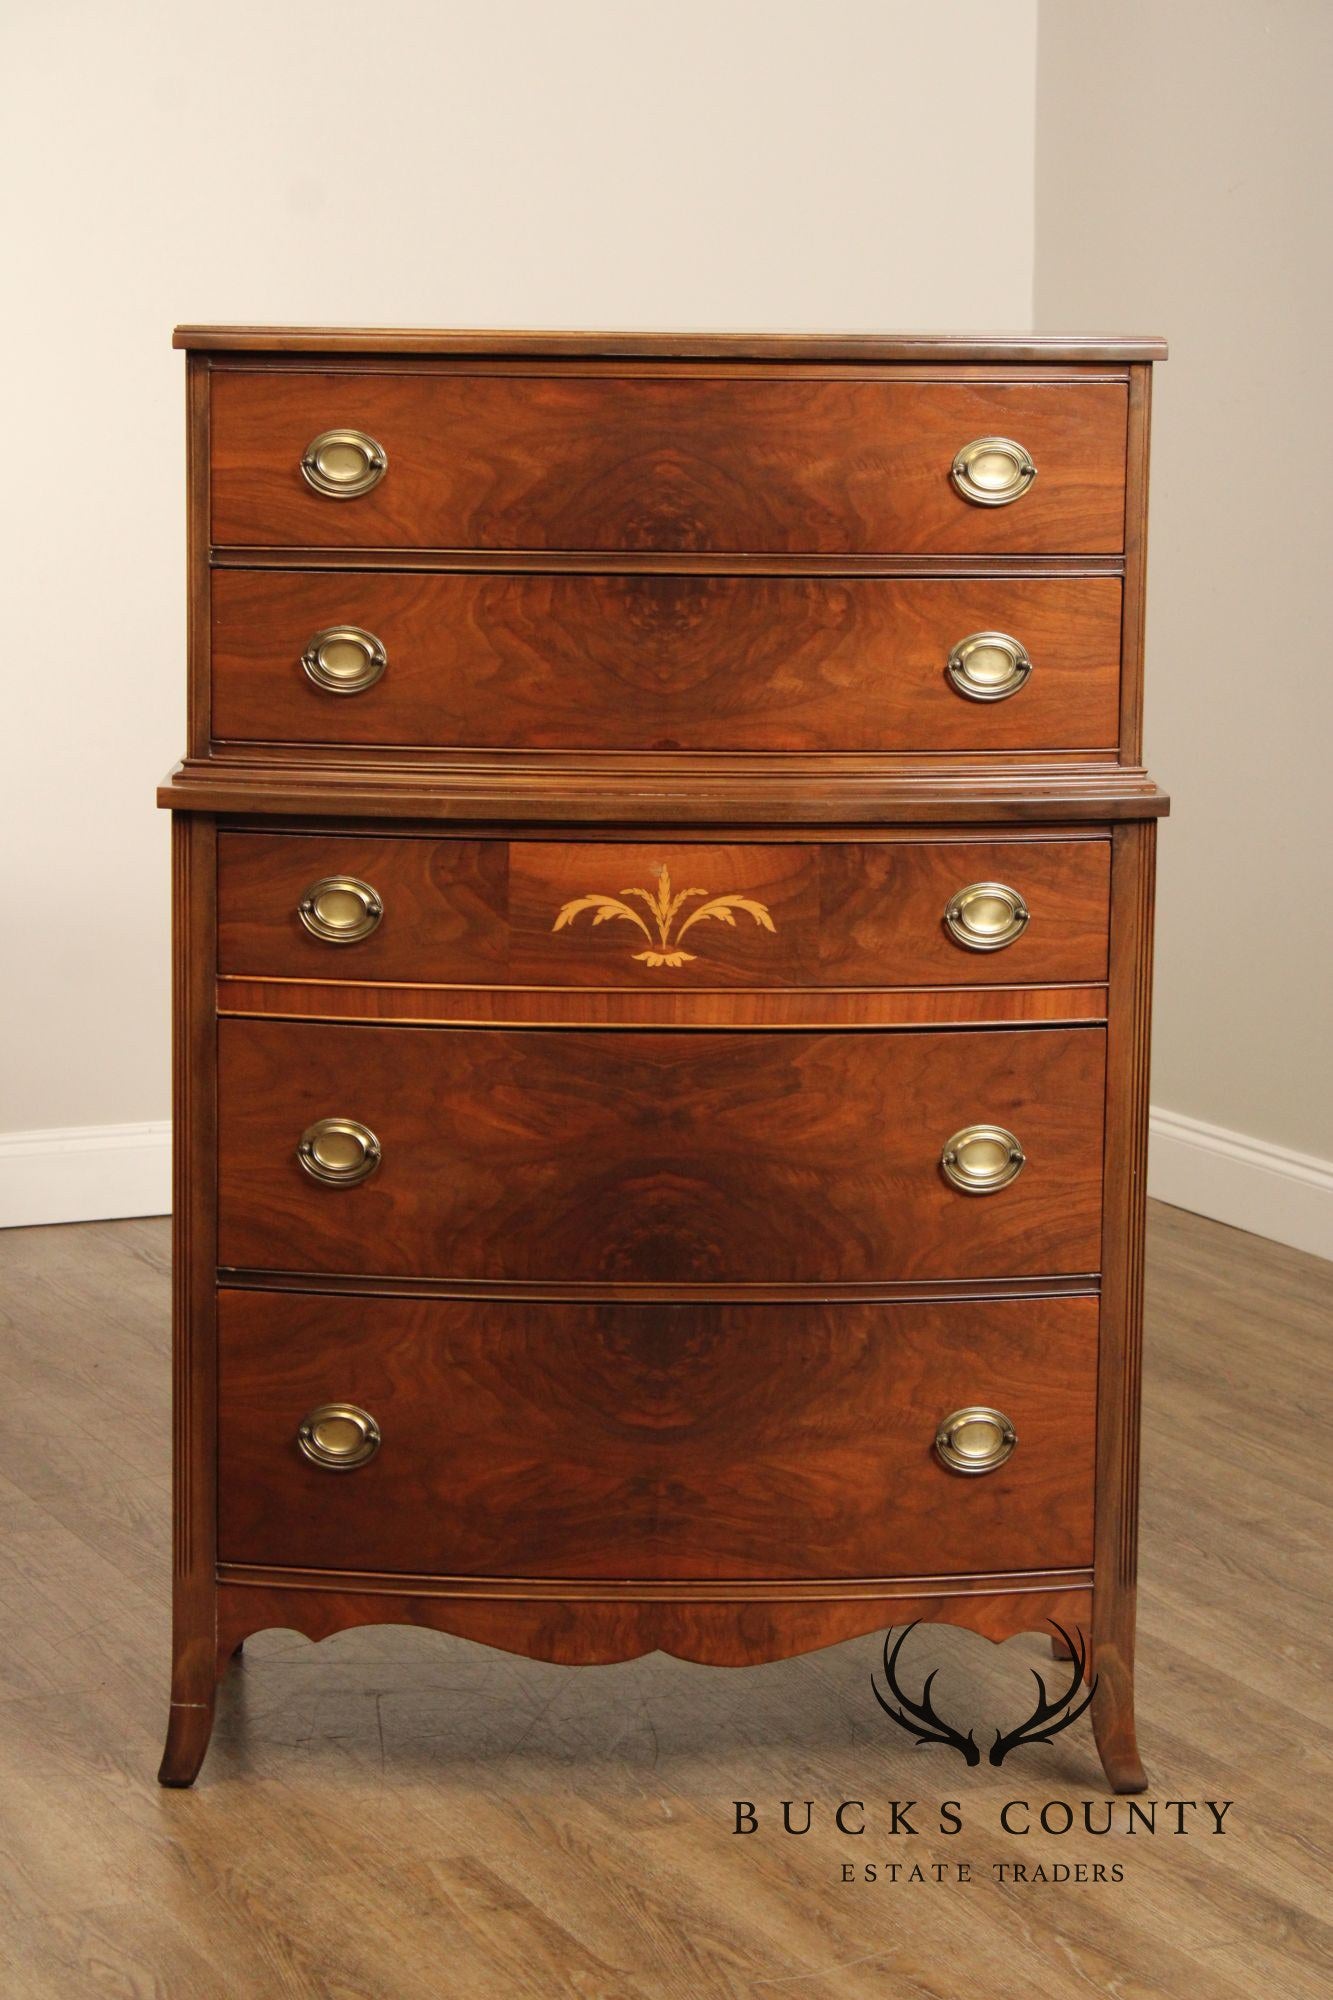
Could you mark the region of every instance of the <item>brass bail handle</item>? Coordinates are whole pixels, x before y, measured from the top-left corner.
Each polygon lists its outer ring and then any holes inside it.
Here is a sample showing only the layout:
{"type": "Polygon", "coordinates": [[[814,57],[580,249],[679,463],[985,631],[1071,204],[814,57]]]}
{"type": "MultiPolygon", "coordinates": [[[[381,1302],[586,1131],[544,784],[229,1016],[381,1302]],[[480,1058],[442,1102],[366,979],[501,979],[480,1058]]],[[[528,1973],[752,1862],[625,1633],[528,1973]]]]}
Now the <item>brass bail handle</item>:
{"type": "Polygon", "coordinates": [[[307,932],[320,941],[337,945],[355,943],[369,936],[378,928],[384,913],[383,903],[377,891],[367,882],[348,876],[332,876],[315,881],[304,893],[298,905],[298,917],[307,932]]]}
{"type": "Polygon", "coordinates": [[[995,631],[984,631],[968,635],[952,647],[946,662],[946,674],[951,684],[959,694],[973,701],[990,702],[1007,699],[1020,691],[1032,673],[1032,661],[1023,645],[1007,633],[995,631]]]}
{"type": "Polygon", "coordinates": [[[966,949],[985,952],[1004,949],[1022,935],[1030,920],[1030,912],[1022,896],[1008,885],[996,882],[976,882],[958,890],[950,899],[943,914],[943,922],[951,937],[966,949]]]}
{"type": "Polygon", "coordinates": [[[311,1464],[328,1471],[348,1471],[366,1464],[379,1449],[382,1439],[378,1423],[370,1413],[352,1403],[328,1403],[315,1407],[303,1418],[297,1432],[298,1449],[311,1464]]]}
{"type": "Polygon", "coordinates": [[[310,441],[301,457],[300,470],[308,485],[321,496],[337,499],[350,499],[362,496],[372,490],[384,476],[388,465],[387,455],[378,441],[364,431],[352,428],[338,428],[325,431],[310,441]]]}
{"type": "Polygon", "coordinates": [[[956,1189],[971,1194],[991,1194],[1011,1184],[1022,1170],[1026,1160],[1023,1149],[1013,1133],[998,1125],[976,1124],[962,1128],[948,1140],[940,1155],[940,1164],[945,1177],[956,1189]]]}
{"type": "Polygon", "coordinates": [[[322,692],[337,695],[354,695],[373,687],[383,675],[388,663],[387,649],[377,635],[351,624],[325,628],[313,635],[301,654],[301,669],[313,686],[322,692]]]}
{"type": "Polygon", "coordinates": [[[979,1475],[994,1471],[1010,1457],[1018,1441],[1012,1421],[1000,1411],[984,1406],[970,1406],[950,1413],[937,1427],[934,1445],[941,1462],[950,1470],[969,1475],[979,1475]]]}
{"type": "Polygon", "coordinates": [[[957,491],[974,505],[1001,506],[1011,504],[1025,495],[1037,475],[1037,468],[1026,448],[1014,440],[1000,436],[985,436],[971,441],[960,449],[953,460],[950,476],[957,491]]]}
{"type": "Polygon", "coordinates": [[[302,1134],[296,1150],[299,1164],[307,1175],[324,1185],[345,1187],[358,1184],[369,1178],[379,1167],[382,1155],[380,1143],[374,1132],[358,1121],[341,1117],[326,1117],[310,1125],[302,1134]]]}

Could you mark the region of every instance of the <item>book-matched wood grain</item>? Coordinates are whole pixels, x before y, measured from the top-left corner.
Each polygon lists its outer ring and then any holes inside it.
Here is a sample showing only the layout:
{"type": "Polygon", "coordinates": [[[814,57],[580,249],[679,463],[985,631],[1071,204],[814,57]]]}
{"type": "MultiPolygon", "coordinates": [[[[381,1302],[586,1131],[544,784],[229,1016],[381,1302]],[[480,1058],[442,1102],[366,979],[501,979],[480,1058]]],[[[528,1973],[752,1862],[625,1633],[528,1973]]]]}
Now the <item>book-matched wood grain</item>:
{"type": "Polygon", "coordinates": [[[799,1034],[367,1027],[231,1019],[220,1022],[220,1262],[227,1266],[507,1279],[813,1281],[1072,1273],[1099,1269],[1104,1034],[1098,1029],[799,1034]],[[991,1195],[960,1193],[942,1176],[939,1154],[954,1132],[971,1123],[999,1124],[1017,1135],[1029,1158],[1015,1181],[991,1195]],[[379,1137],[383,1164],[362,1184],[330,1188],[304,1174],[295,1151],[303,1130],[328,1115],[359,1120],[379,1137]]]}
{"type": "Polygon", "coordinates": [[[212,536],[215,543],[291,546],[697,551],[1108,553],[1123,549],[1128,400],[1124,382],[1029,383],[761,377],[587,375],[553,366],[550,372],[515,376],[214,371],[212,405],[212,536]],[[304,483],[299,462],[310,441],[327,430],[350,427],[371,435],[387,454],[388,470],[372,491],[356,499],[327,499],[304,483]],[[1000,507],[970,504],[948,477],[956,453],[975,438],[999,434],[1026,448],[1039,476],[1018,502],[1000,507]]]}
{"type": "Polygon", "coordinates": [[[656,1579],[828,1578],[1076,1567],[1091,1563],[1097,1304],[1088,1298],[939,1305],[578,1305],[346,1299],[224,1290],[220,1300],[219,1556],[223,1561],[460,1575],[656,1579]],[[318,1403],[347,1401],[371,1412],[384,1440],[372,1461],[334,1475],[308,1464],[294,1444],[300,1419],[318,1403]],[[979,1404],[1003,1410],[1019,1435],[1012,1457],[992,1474],[967,1477],[946,1470],[932,1448],[937,1425],[955,1409],[979,1404]]]}
{"type": "Polygon", "coordinates": [[[223,974],[337,981],[616,988],[656,993],[702,989],[1081,983],[1105,979],[1110,847],[1106,839],[772,843],[717,843],[668,838],[648,843],[393,838],[379,834],[301,835],[224,832],[219,841],[219,969],[223,974]],[[1021,935],[1001,949],[978,951],[956,941],[943,917],[955,892],[984,881],[1007,885],[1023,897],[1031,918],[1021,935]],[[353,876],[376,890],[385,912],[377,928],[363,940],[335,944],[312,935],[298,916],[302,896],[316,881],[353,876]],[[666,954],[651,898],[660,908],[666,871],[667,942],[690,954],[675,966],[650,963],[666,954]],[[608,899],[600,907],[576,907],[594,894],[608,899]]]}
{"type": "Polygon", "coordinates": [[[914,578],[668,574],[597,575],[343,572],[219,569],[213,577],[213,733],[218,739],[384,746],[430,745],[605,750],[921,751],[1107,748],[1118,741],[1120,579],[1097,576],[914,578]],[[999,630],[1025,647],[1035,666],[1024,688],[1006,700],[979,703],[958,693],[944,673],[951,648],[975,632],[999,630]],[[377,684],[353,697],[319,690],[301,669],[301,655],[315,634],[351,624],[378,636],[390,662],[377,684]]]}
{"type": "Polygon", "coordinates": [[[164,1782],[190,1783],[208,1744],[215,1679],[248,1633],[279,1622],[314,1635],[396,1618],[571,1664],[663,1650],[739,1666],[923,1616],[1003,1637],[1055,1618],[1093,1630],[1096,1738],[1112,1785],[1141,1787],[1133,1717],[1134,1586],[1152,825],[1166,805],[1139,760],[1150,339],[474,334],[235,328],[179,330],[190,355],[190,752],[158,796],[179,812],[175,1668],[164,1782]],[[345,1397],[375,1411],[385,1443],[361,1472],[323,1475],[298,1457],[293,1432],[311,1403],[345,1397]],[[321,499],[300,478],[300,453],[322,429],[364,428],[388,450],[388,475],[359,501],[321,499]],[[930,1450],[939,1417],[974,1401],[1005,1409],[1020,1435],[1013,1459],[981,1480],[946,1474],[930,1450]],[[1033,911],[1024,936],[999,954],[968,954],[943,931],[943,904],[969,880],[1006,881],[1033,911]],[[351,622],[385,641],[389,670],[365,697],[320,696],[299,666],[315,631],[351,622]],[[1021,694],[969,704],[945,680],[948,649],[974,629],[1008,631],[1034,660],[1021,694]],[[308,937],[295,905],[322,874],[368,879],[386,904],[381,928],[347,949],[308,937]],[[973,1122],[1014,1130],[1027,1156],[1017,1180],[989,1197],[952,1189],[938,1163],[946,1139],[973,1122]],[[948,478],[958,448],[995,433],[1028,447],[1038,477],[1013,506],[970,506],[948,478]],[[333,1189],[302,1174],[296,1141],[321,1116],[360,1118],[384,1147],[371,1180],[333,1189]],[[218,1267],[224,1282],[221,1486],[216,1448],[218,1267]]]}

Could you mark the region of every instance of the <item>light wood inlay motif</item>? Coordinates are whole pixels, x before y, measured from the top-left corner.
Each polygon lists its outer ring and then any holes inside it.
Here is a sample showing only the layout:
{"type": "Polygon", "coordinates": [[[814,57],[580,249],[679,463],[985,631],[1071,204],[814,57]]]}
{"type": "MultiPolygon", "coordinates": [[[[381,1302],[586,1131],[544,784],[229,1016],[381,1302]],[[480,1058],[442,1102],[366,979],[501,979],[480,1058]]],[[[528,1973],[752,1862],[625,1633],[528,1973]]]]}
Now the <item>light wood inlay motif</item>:
{"type": "Polygon", "coordinates": [[[698,897],[676,914],[673,943],[689,928],[690,986],[735,989],[942,987],[1100,982],[1106,978],[1110,843],[1104,838],[1003,838],[855,840],[638,840],[409,838],[360,829],[334,833],[222,833],[219,845],[219,969],[226,975],[380,984],[629,990],[661,994],[669,988],[649,955],[669,950],[646,906],[664,907],[644,888],[607,897],[633,908],[598,919],[589,890],[653,882],[724,885],[742,913],[738,922],[699,921],[698,897]],[[965,950],[945,929],[944,911],[954,893],[971,882],[1011,883],[1032,913],[1025,933],[1000,952],[965,950]],[[365,939],[335,948],[311,936],[299,920],[299,901],[312,882],[342,875],[370,884],[384,904],[384,918],[365,939]]]}
{"type": "Polygon", "coordinates": [[[585,912],[591,912],[593,925],[622,919],[637,927],[649,941],[649,948],[634,952],[634,959],[653,968],[667,967],[674,969],[694,960],[697,954],[683,948],[683,939],[694,925],[709,918],[734,928],[736,912],[748,914],[763,930],[776,931],[773,920],[765,904],[737,893],[710,897],[706,888],[687,888],[673,894],[669,869],[664,865],[658,872],[656,894],[638,887],[625,888],[618,897],[595,893],[580,897],[563,904],[551,929],[558,932],[585,912]],[[656,941],[643,915],[629,904],[630,897],[643,904],[657,931],[656,941]],[[698,898],[708,899],[687,912],[688,904],[698,898]]]}

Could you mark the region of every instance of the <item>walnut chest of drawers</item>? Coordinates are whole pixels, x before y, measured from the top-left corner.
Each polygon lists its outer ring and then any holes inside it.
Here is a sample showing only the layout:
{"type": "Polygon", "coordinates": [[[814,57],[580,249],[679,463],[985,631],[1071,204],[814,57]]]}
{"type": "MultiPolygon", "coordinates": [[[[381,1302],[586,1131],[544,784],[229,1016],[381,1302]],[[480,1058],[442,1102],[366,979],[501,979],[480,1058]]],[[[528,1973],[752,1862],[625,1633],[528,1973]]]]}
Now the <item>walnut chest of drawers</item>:
{"type": "Polygon", "coordinates": [[[219,1678],[248,1633],[281,1624],[317,1639],[357,1622],[404,1620],[571,1665],[667,1650],[699,1663],[756,1663],[917,1619],[950,1619],[994,1640],[1054,1622],[1089,1639],[1093,1728],[1110,1783],[1141,1788],[1132,1694],[1150,927],[1155,820],[1166,805],[1139,761],[1150,340],[724,338],[187,330],[190,473],[189,751],[160,793],[174,815],[176,925],[175,1648],[164,1783],[189,1784],[205,1755],[219,1678]]]}

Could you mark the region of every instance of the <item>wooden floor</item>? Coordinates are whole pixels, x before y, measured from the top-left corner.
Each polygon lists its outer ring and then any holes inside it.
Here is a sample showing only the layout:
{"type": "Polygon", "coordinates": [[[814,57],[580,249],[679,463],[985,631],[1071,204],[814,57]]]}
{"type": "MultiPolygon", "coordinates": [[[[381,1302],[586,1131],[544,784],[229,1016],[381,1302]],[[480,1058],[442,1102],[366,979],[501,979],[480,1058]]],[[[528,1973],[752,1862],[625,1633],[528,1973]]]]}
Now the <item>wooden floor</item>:
{"type": "MultiPolygon", "coordinates": [[[[1087,1723],[994,1769],[912,1744],[880,1716],[868,1692],[876,1639],[753,1670],[704,1669],[656,1657],[607,1668],[560,1669],[393,1627],[345,1633],[316,1648],[287,1631],[257,1636],[224,1689],[213,1747],[196,1791],[165,1793],[154,1783],[167,1697],[168,1236],[161,1221],[15,1231],[0,1237],[4,1339],[0,1355],[0,1600],[8,1619],[0,1661],[0,1963],[9,1996],[320,1996],[396,2000],[756,1996],[756,2000],[861,2000],[861,1996],[1270,1996],[1291,2000],[1330,1992],[1328,1827],[1331,1654],[1325,1583],[1330,1546],[1328,1343],[1333,1267],[1167,1208],[1152,1214],[1144,1466],[1139,1732],[1154,1799],[1233,1800],[1224,1836],[1144,1834],[1087,1835],[1004,1837],[995,1827],[1004,1800],[1105,1800],[1087,1723]],[[774,1830],[779,1800],[865,1799],[871,1832],[854,1840],[821,1821],[801,1839],[774,1830]],[[1120,1883],[994,1882],[999,1862],[1121,1864],[1120,1883]],[[972,1882],[841,1882],[842,1863],[971,1864],[972,1882]],[[890,1800],[917,1799],[918,1838],[888,1836],[890,1800]],[[730,1831],[734,1798],[759,1804],[761,1832],[739,1839],[730,1831]],[[965,1831],[940,1835],[938,1804],[961,1799],[965,1831]]],[[[1000,1647],[938,1627],[909,1641],[945,1663],[935,1697],[946,1712],[1010,1718],[1026,1713],[1037,1636],[1000,1647]]]]}

